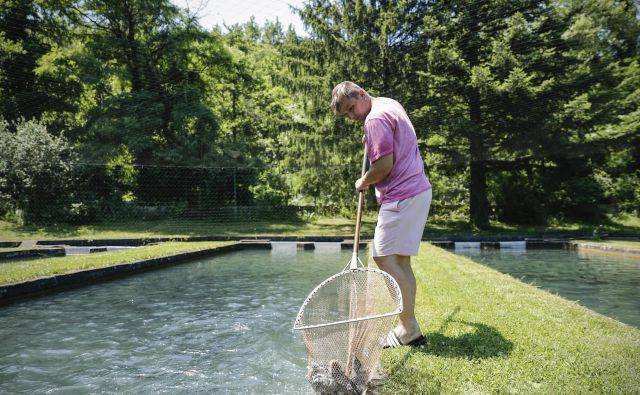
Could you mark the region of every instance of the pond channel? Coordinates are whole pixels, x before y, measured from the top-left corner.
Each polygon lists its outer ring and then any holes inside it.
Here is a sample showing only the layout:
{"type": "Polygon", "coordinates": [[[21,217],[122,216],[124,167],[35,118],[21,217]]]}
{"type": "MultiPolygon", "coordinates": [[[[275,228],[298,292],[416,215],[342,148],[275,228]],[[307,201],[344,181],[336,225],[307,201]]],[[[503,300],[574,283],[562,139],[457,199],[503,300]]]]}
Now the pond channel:
{"type": "Polygon", "coordinates": [[[582,305],[602,314],[636,327],[640,327],[640,257],[606,253],[548,249],[550,250],[526,249],[515,244],[515,248],[479,249],[477,245],[467,244],[456,244],[455,253],[466,256],[478,262],[519,279],[524,282],[533,284],[567,299],[575,301],[582,305]]]}
{"type": "Polygon", "coordinates": [[[341,252],[339,243],[318,243],[315,251],[296,251],[295,243],[276,243],[272,251],[246,251],[227,254],[20,302],[0,308],[0,393],[109,393],[232,394],[245,393],[258,394],[312,393],[306,378],[305,350],[300,336],[292,330],[295,317],[305,297],[320,282],[343,268],[350,259],[350,252],[341,252]]]}

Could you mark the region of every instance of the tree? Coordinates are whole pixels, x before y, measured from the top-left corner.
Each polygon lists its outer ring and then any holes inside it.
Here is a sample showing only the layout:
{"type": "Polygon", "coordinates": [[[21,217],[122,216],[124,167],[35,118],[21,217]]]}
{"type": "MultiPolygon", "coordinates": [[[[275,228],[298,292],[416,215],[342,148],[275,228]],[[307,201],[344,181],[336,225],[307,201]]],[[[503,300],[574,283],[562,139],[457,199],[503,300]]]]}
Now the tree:
{"type": "MultiPolygon", "coordinates": [[[[596,187],[600,198],[585,202],[586,208],[577,208],[581,215],[589,208],[594,212],[597,203],[612,203],[619,209],[627,211],[637,211],[639,206],[640,181],[638,177],[640,136],[640,84],[638,64],[640,25],[633,2],[629,1],[617,2],[596,0],[587,2],[569,1],[561,3],[570,23],[562,37],[569,44],[565,56],[572,61],[563,83],[572,93],[557,116],[562,130],[570,136],[568,143],[559,148],[571,153],[569,168],[579,168],[589,164],[583,180],[596,187]]],[[[584,195],[584,191],[575,188],[568,193],[584,195]]]]}
{"type": "MultiPolygon", "coordinates": [[[[62,79],[59,75],[40,73],[45,57],[59,44],[64,45],[69,36],[67,28],[61,21],[58,14],[49,7],[49,3],[44,0],[7,0],[0,3],[0,112],[12,128],[17,120],[23,118],[27,119],[40,118],[50,112],[72,112],[78,109],[74,101],[78,96],[81,87],[76,80],[62,79]]],[[[63,122],[55,122],[54,132],[58,132],[64,128],[63,122]]]]}
{"type": "Polygon", "coordinates": [[[0,214],[8,216],[18,212],[18,218],[27,222],[56,222],[71,212],[72,195],[75,178],[77,155],[64,136],[53,136],[48,133],[45,123],[38,121],[18,121],[13,127],[17,132],[11,132],[8,122],[0,119],[0,139],[3,143],[0,147],[0,214]]]}
{"type": "Polygon", "coordinates": [[[292,138],[298,152],[292,154],[291,162],[302,169],[296,178],[301,193],[313,197],[314,202],[341,207],[353,207],[353,182],[357,177],[362,154],[360,140],[361,126],[332,116],[329,106],[331,88],[342,80],[350,79],[364,87],[373,95],[392,96],[402,100],[401,93],[405,87],[403,77],[406,71],[403,59],[415,41],[414,31],[407,27],[420,18],[420,1],[393,2],[385,1],[333,1],[323,0],[306,4],[299,11],[301,18],[309,30],[310,38],[289,38],[282,46],[283,54],[294,77],[288,87],[303,105],[307,116],[307,127],[292,138]]]}
{"type": "Polygon", "coordinates": [[[426,71],[420,72],[423,83],[418,88],[428,93],[427,105],[418,111],[418,122],[424,122],[443,139],[431,138],[434,144],[448,143],[444,150],[465,144],[469,167],[470,215],[476,226],[486,226],[490,216],[490,196],[501,219],[519,222],[542,221],[552,214],[586,219],[593,215],[603,193],[592,176],[593,167],[601,164],[606,150],[615,148],[622,140],[615,132],[604,138],[593,139],[595,130],[611,129],[622,109],[616,97],[622,91],[615,86],[622,81],[615,71],[636,53],[637,21],[633,20],[630,2],[583,1],[573,2],[530,1],[477,3],[457,0],[440,2],[429,8],[422,30],[429,39],[426,71]]]}
{"type": "Polygon", "coordinates": [[[81,73],[94,76],[95,104],[87,113],[87,123],[75,133],[87,149],[86,155],[104,161],[114,154],[124,144],[140,164],[190,164],[205,165],[215,162],[214,144],[219,128],[219,120],[206,104],[206,75],[219,72],[229,64],[230,56],[223,47],[218,36],[203,31],[194,20],[168,1],[135,0],[131,1],[90,0],[73,2],[65,10],[67,17],[74,23],[85,42],[88,54],[96,60],[81,63],[87,67],[81,73]],[[99,146],[91,143],[101,141],[99,146]]]}

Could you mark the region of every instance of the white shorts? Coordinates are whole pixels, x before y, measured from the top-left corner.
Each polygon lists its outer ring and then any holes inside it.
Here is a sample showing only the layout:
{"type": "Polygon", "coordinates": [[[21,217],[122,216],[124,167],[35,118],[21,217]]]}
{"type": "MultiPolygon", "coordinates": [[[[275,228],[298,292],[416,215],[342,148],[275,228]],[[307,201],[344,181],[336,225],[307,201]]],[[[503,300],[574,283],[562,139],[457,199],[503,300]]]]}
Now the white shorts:
{"type": "Polygon", "coordinates": [[[431,188],[411,198],[399,201],[386,203],[381,205],[379,212],[377,224],[375,231],[372,250],[372,257],[394,255],[414,256],[418,255],[419,248],[425,225],[428,215],[432,198],[432,190],[431,188]]]}

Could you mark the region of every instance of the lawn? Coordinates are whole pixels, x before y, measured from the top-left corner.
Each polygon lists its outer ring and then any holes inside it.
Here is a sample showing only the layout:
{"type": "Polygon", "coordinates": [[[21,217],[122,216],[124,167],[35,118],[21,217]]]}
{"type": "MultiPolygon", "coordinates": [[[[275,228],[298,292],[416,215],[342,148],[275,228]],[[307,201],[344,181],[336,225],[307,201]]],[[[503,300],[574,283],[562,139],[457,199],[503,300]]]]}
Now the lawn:
{"type": "MultiPolygon", "coordinates": [[[[269,235],[304,236],[353,236],[355,219],[347,217],[327,217],[309,216],[304,218],[288,218],[252,219],[236,222],[195,219],[137,220],[123,220],[87,225],[50,224],[46,225],[18,225],[5,221],[0,221],[0,241],[38,240],[55,239],[95,239],[206,236],[212,235],[225,236],[244,236],[248,237],[269,235]]],[[[467,222],[440,218],[434,215],[428,220],[425,232],[426,237],[463,236],[474,235],[478,236],[511,235],[538,237],[542,235],[562,233],[568,234],[591,235],[598,226],[602,225],[601,232],[629,234],[640,234],[640,218],[628,215],[609,216],[598,224],[590,223],[556,222],[543,226],[526,226],[492,222],[488,228],[481,230],[474,227],[467,222]]],[[[362,234],[372,235],[376,225],[376,212],[368,212],[363,219],[362,234]]]]}
{"type": "MultiPolygon", "coordinates": [[[[343,218],[323,218],[306,221],[285,218],[240,222],[221,222],[201,220],[173,220],[139,221],[132,222],[124,221],[75,226],[62,224],[20,226],[4,221],[0,221],[0,240],[10,241],[27,240],[68,239],[88,239],[139,238],[201,236],[215,235],[220,236],[245,236],[249,237],[267,235],[305,236],[312,235],[321,236],[325,235],[348,236],[353,234],[355,220],[343,218]]],[[[375,226],[375,219],[368,217],[363,220],[363,233],[372,233],[375,226]]]]}
{"type": "Polygon", "coordinates": [[[418,286],[417,315],[429,340],[428,345],[420,349],[402,347],[384,352],[383,363],[389,377],[381,392],[390,394],[443,393],[449,394],[530,393],[558,394],[591,393],[638,393],[638,375],[640,371],[640,330],[595,313],[583,307],[474,262],[425,243],[414,263],[418,286]]]}

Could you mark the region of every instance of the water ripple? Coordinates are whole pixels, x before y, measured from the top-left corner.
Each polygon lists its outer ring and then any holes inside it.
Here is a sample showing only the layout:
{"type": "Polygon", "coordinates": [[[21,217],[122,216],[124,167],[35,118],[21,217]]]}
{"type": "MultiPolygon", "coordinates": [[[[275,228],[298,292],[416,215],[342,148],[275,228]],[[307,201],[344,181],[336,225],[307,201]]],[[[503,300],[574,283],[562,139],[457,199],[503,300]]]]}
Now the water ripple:
{"type": "Polygon", "coordinates": [[[325,248],[321,254],[284,249],[272,252],[245,252],[225,255],[47,296],[4,307],[0,311],[0,340],[0,393],[93,393],[108,394],[131,393],[219,393],[274,394],[311,392],[305,378],[305,353],[300,337],[292,329],[294,318],[307,293],[328,276],[342,269],[351,254],[325,248]]]}

